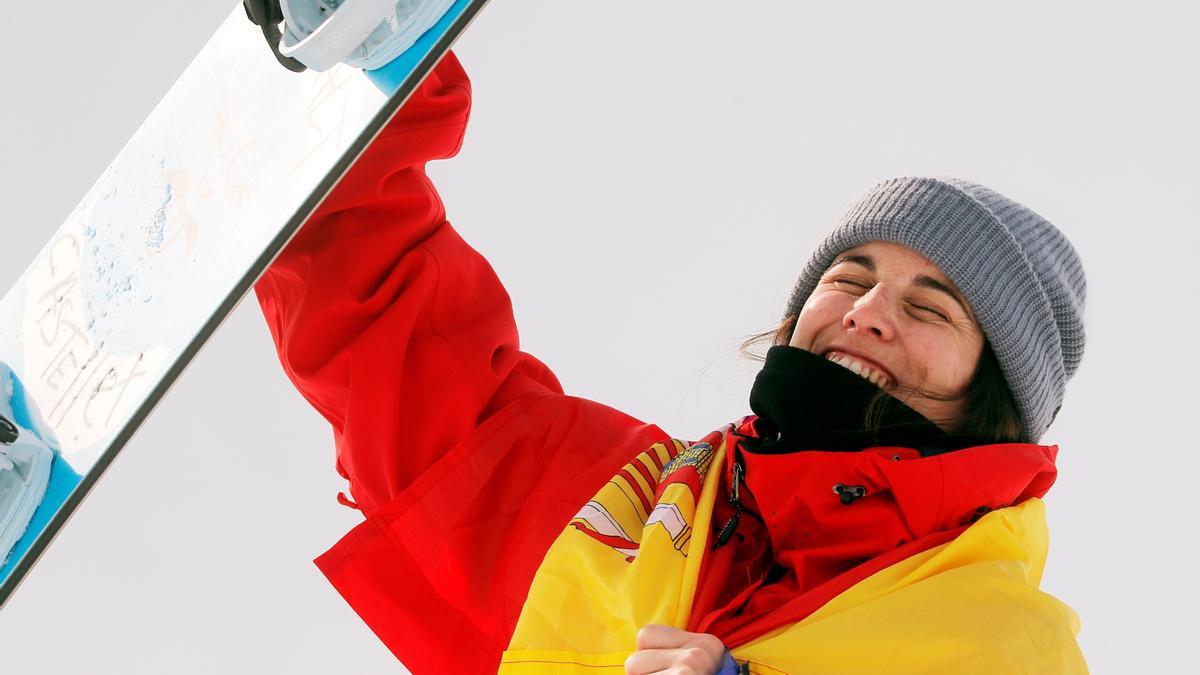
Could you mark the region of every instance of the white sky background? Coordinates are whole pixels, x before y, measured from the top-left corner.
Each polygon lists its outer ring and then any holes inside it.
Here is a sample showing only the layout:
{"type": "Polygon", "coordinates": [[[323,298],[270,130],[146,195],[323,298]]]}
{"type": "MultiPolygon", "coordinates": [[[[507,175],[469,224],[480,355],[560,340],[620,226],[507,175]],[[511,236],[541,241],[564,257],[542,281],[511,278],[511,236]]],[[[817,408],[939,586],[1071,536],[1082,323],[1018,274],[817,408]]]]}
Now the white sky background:
{"type": "MultiPolygon", "coordinates": [[[[1052,549],[1043,587],[1080,612],[1084,653],[1095,673],[1170,671],[1194,660],[1190,647],[1199,631],[1192,487],[1200,462],[1195,424],[1197,403],[1195,256],[1200,239],[1193,203],[1200,172],[1198,12],[1188,3],[1005,2],[743,3],[524,2],[492,2],[457,48],[476,88],[473,118],[461,156],[430,169],[457,229],[492,262],[514,299],[524,347],[556,371],[568,392],[614,405],[689,439],[749,412],[746,398],[758,364],[736,357],[738,342],[776,322],[800,266],[827,226],[866,186],[895,174],[956,175],[981,182],[1036,209],[1074,241],[1089,274],[1088,348],[1058,421],[1043,441],[1060,444],[1060,479],[1048,497],[1052,549]]],[[[0,668],[5,672],[403,672],[310,562],[360,519],[337,503],[331,433],[283,377],[255,301],[237,309],[123,453],[0,615],[0,668]]],[[[7,63],[0,118],[0,290],[10,286],[231,8],[226,0],[23,3],[7,8],[0,62],[7,63]]]]}

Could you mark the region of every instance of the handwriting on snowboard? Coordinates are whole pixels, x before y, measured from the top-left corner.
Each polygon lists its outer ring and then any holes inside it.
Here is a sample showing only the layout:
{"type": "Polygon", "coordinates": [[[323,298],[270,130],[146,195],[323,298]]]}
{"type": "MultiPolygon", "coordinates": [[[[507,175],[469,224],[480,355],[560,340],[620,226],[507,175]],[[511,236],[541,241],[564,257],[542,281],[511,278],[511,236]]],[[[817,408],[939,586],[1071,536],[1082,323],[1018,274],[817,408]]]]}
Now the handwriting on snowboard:
{"type": "Polygon", "coordinates": [[[144,354],[118,355],[104,349],[104,343],[93,344],[88,333],[78,320],[80,314],[78,285],[81,242],[76,235],[67,232],[49,247],[46,260],[52,285],[36,300],[40,311],[35,323],[37,341],[44,349],[45,364],[36,375],[38,383],[56,395],[43,404],[43,413],[54,428],[64,430],[91,431],[108,428],[132,384],[147,374],[142,366],[144,354]]]}

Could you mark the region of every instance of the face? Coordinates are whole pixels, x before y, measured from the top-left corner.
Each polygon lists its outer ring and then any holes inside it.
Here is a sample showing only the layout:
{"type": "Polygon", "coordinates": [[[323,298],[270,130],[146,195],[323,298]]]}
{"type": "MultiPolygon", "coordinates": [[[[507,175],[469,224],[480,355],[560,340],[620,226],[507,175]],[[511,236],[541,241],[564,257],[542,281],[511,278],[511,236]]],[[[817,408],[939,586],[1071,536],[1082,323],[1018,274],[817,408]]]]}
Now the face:
{"type": "Polygon", "coordinates": [[[982,352],[984,336],[963,296],[937,266],[908,247],[888,242],[870,242],[839,253],[802,308],[789,345],[829,358],[865,377],[946,430],[954,430],[964,410],[960,396],[971,381],[982,352]],[[950,396],[956,400],[936,400],[950,396]]]}

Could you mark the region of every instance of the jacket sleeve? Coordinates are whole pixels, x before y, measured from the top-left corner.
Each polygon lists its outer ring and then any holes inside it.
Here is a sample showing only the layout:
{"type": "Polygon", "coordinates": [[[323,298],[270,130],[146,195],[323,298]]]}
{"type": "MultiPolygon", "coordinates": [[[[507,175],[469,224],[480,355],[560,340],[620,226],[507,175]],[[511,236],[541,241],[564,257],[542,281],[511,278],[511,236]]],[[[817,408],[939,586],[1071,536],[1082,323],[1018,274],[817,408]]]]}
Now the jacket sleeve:
{"type": "Polygon", "coordinates": [[[338,472],[349,480],[351,496],[367,516],[401,492],[433,462],[499,410],[526,396],[562,394],[557,378],[537,359],[520,351],[509,297],[489,264],[460,237],[446,220],[445,209],[425,171],[426,161],[455,156],[464,136],[471,100],[469,80],[453,54],[448,54],[363,154],[254,288],[285,371],[304,397],[331,423],[335,434],[338,472]]]}
{"type": "Polygon", "coordinates": [[[284,370],[305,398],[333,425],[339,469],[366,519],[316,561],[329,580],[387,646],[414,672],[488,672],[496,669],[544,553],[575,512],[633,455],[666,436],[661,430],[599,403],[564,395],[553,373],[535,358],[520,351],[509,297],[490,266],[447,223],[443,206],[425,173],[426,161],[454,156],[462,141],[470,105],[469,81],[453,55],[448,54],[345,176],[255,287],[284,370]]]}

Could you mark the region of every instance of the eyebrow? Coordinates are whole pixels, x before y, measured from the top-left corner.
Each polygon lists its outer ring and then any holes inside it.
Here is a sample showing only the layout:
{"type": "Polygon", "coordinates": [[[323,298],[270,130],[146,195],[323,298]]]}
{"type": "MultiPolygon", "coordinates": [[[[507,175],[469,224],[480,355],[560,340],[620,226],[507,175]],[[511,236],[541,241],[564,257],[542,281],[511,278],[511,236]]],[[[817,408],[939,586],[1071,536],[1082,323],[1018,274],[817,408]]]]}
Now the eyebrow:
{"type": "Polygon", "coordinates": [[[875,272],[875,263],[871,257],[864,255],[843,255],[834,259],[829,267],[831,268],[844,263],[853,263],[865,267],[868,271],[875,272]]]}
{"type": "MultiPolygon", "coordinates": [[[[974,316],[966,302],[957,291],[936,279],[925,275],[918,275],[913,281],[914,286],[942,292],[958,303],[963,312],[970,318],[974,316]]],[[[876,272],[876,266],[874,260],[868,255],[843,255],[838,257],[830,264],[830,269],[844,263],[858,264],[871,272],[876,272]]]]}

